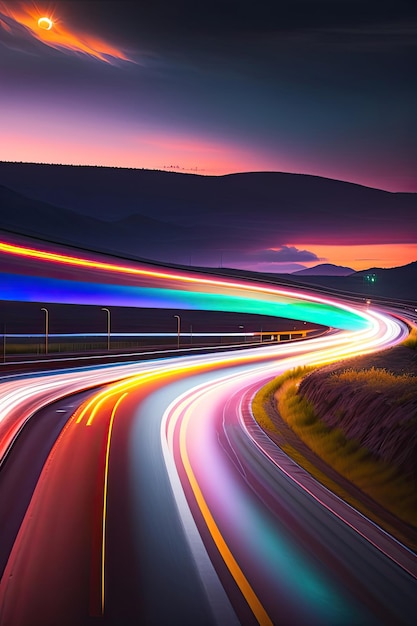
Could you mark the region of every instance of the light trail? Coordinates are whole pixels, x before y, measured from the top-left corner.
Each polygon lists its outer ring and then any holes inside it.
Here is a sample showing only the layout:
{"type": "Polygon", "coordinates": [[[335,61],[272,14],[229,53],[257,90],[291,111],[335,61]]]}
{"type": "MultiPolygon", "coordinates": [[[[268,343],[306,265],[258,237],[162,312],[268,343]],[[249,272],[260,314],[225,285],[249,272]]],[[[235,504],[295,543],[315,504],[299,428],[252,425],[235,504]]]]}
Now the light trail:
{"type": "Polygon", "coordinates": [[[3,300],[34,302],[49,302],[79,304],[125,306],[156,308],[173,308],[195,310],[229,311],[268,315],[315,322],[327,326],[344,329],[357,330],[366,326],[366,320],[360,309],[352,307],[344,302],[321,297],[315,294],[298,292],[292,289],[256,283],[210,277],[205,274],[180,270],[158,270],[144,263],[124,262],[115,263],[102,255],[95,259],[87,256],[79,257],[65,253],[37,249],[0,240],[0,254],[5,260],[5,267],[9,269],[0,273],[0,284],[3,300]]]}
{"type": "MultiPolygon", "coordinates": [[[[22,426],[32,413],[43,406],[47,402],[51,402],[59,397],[97,385],[106,384],[141,372],[146,373],[151,366],[151,372],[163,370],[169,371],[172,366],[163,359],[150,365],[146,363],[83,368],[79,371],[63,372],[30,378],[26,377],[24,387],[20,379],[3,382],[0,386],[0,459],[2,458],[22,426]]],[[[345,331],[332,335],[309,339],[309,352],[314,353],[322,350],[319,357],[315,357],[314,364],[326,363],[337,359],[363,354],[391,345],[406,335],[406,328],[397,321],[380,313],[368,311],[360,311],[366,322],[365,329],[357,332],[345,331]]],[[[302,341],[296,345],[290,344],[260,346],[253,350],[236,351],[220,354],[194,356],[190,361],[188,357],[182,357],[174,362],[180,367],[188,368],[203,364],[210,367],[224,367],[235,364],[249,364],[264,360],[274,360],[278,355],[282,357],[288,353],[302,354],[306,348],[302,341]]]]}
{"type": "Polygon", "coordinates": [[[107,437],[104,478],[103,511],[102,536],[102,547],[101,570],[101,611],[104,615],[105,601],[105,560],[106,538],[106,527],[107,505],[108,480],[109,468],[110,445],[113,426],[116,412],[120,404],[128,394],[128,392],[124,392],[117,400],[113,408],[110,419],[107,437]]]}
{"type": "MultiPolygon", "coordinates": [[[[50,597],[55,578],[55,549],[59,555],[62,547],[52,548],[52,537],[47,525],[60,528],[62,533],[66,527],[65,514],[75,519],[68,527],[86,534],[94,518],[93,530],[101,540],[92,554],[91,570],[98,573],[91,580],[91,610],[94,615],[103,613],[108,605],[106,590],[107,552],[108,482],[114,427],[120,428],[118,417],[122,405],[115,411],[115,399],[129,392],[130,406],[149,396],[157,389],[163,389],[177,381],[190,381],[189,397],[191,402],[187,420],[177,425],[170,409],[161,422],[162,449],[167,450],[172,461],[166,460],[168,474],[173,485],[173,472],[179,472],[180,458],[175,454],[176,437],[180,436],[182,456],[189,459],[188,471],[195,476],[194,487],[196,494],[200,490],[206,504],[205,519],[212,519],[211,529],[218,527],[217,543],[246,599],[260,622],[265,623],[276,617],[276,610],[268,602],[268,598],[259,598],[259,583],[250,579],[250,574],[223,526],[219,526],[218,507],[207,492],[207,471],[210,475],[217,462],[202,452],[213,435],[206,427],[200,434],[204,439],[203,448],[195,449],[192,433],[201,429],[200,417],[203,408],[212,406],[211,400],[198,401],[196,409],[191,410],[194,399],[194,377],[204,376],[215,385],[241,387],[245,381],[261,380],[276,375],[278,371],[302,362],[322,361],[380,348],[398,340],[404,331],[400,323],[368,311],[367,329],[357,332],[346,331],[311,340],[305,344],[286,344],[218,355],[204,355],[151,362],[47,375],[22,379],[31,391],[33,400],[42,403],[51,399],[59,382],[66,393],[95,384],[110,384],[76,412],[65,428],[51,454],[47,473],[42,475],[11,555],[4,577],[8,584],[0,593],[0,602],[6,601],[5,606],[16,605],[14,591],[19,592],[20,558],[24,558],[25,569],[33,552],[30,571],[36,572],[36,603],[44,592],[50,597]],[[106,452],[101,478],[101,510],[87,512],[92,505],[78,505],[73,499],[79,497],[73,486],[63,487],[63,481],[68,483],[68,461],[77,449],[77,475],[96,476],[95,463],[100,467],[98,452],[101,438],[106,452]],[[43,549],[43,543],[32,543],[30,520],[47,514],[45,533],[50,549],[52,560],[46,569],[45,555],[43,568],[50,573],[45,580],[45,587],[39,586],[44,576],[39,577],[36,554],[43,549]],[[40,506],[47,494],[62,493],[62,489],[72,495],[64,512],[50,505],[45,513],[40,506]],[[22,552],[21,545],[30,545],[29,553],[22,552]],[[94,432],[94,437],[85,438],[82,432],[94,432]],[[199,449],[200,457],[196,466],[195,457],[199,449]]],[[[230,613],[221,590],[215,580],[215,575],[208,566],[203,545],[196,552],[196,542],[186,533],[196,562],[203,577],[211,579],[205,585],[213,612],[230,613]]],[[[233,498],[226,488],[228,476],[217,471],[212,478],[217,476],[215,488],[232,504],[233,498]]],[[[71,593],[72,611],[80,610],[75,599],[81,591],[77,591],[69,578],[60,588],[59,594],[71,593]]],[[[19,403],[10,402],[10,398],[22,383],[21,379],[2,384],[8,391],[9,407],[18,412],[19,403]]],[[[81,541],[69,535],[66,543],[71,551],[71,561],[77,557],[76,547],[81,541]]],[[[185,520],[184,505],[176,493],[181,519],[185,520]]],[[[189,511],[185,527],[195,524],[189,511]]],[[[30,614],[31,601],[29,596],[24,604],[30,614]]],[[[200,390],[205,394],[208,388],[206,383],[200,390]]],[[[53,608],[46,609],[45,620],[53,608]]],[[[313,587],[311,601],[316,597],[313,587]]],[[[81,500],[89,501],[86,493],[81,500]]],[[[85,559],[83,550],[78,558],[85,559]]],[[[96,489],[94,480],[90,489],[96,489]]],[[[15,624],[26,622],[16,619],[15,624]]],[[[79,566],[83,572],[87,565],[79,566]]],[[[256,531],[251,541],[256,541],[256,531]]]]}
{"type": "MultiPolygon", "coordinates": [[[[83,288],[116,287],[112,284],[124,274],[144,279],[137,289],[148,289],[183,303],[194,298],[198,306],[217,306],[280,311],[284,309],[320,318],[324,314],[343,330],[297,343],[277,344],[218,354],[198,355],[14,377],[0,383],[0,459],[4,459],[20,432],[36,410],[61,397],[87,388],[101,387],[71,416],[48,457],[7,563],[0,590],[1,622],[27,626],[35,607],[40,607],[42,623],[81,623],[87,614],[110,616],[116,601],[112,586],[120,584],[114,572],[129,578],[135,567],[119,572],[114,568],[120,546],[111,544],[115,535],[126,545],[124,554],[133,559],[137,528],[152,534],[154,524],[166,524],[159,541],[148,548],[154,559],[156,549],[162,562],[164,534],[173,532],[173,545],[182,540],[189,545],[180,552],[191,555],[217,623],[236,623],[241,613],[267,625],[282,619],[299,623],[352,623],[356,618],[365,619],[386,605],[395,612],[389,592],[386,600],[374,592],[369,603],[356,589],[363,576],[349,565],[349,557],[341,541],[340,556],[323,544],[321,548],[329,563],[336,560],[340,568],[333,575],[329,565],[318,567],[291,535],[283,520],[290,514],[315,546],[319,541],[319,531],[310,528],[297,491],[283,504],[288,486],[276,472],[270,477],[272,463],[252,442],[239,416],[242,390],[261,384],[284,370],[299,365],[322,364],[386,348],[400,341],[408,332],[404,324],[382,312],[290,290],[169,271],[152,274],[131,264],[85,265],[96,261],[64,255],[63,265],[72,271],[79,266],[90,272],[83,288]],[[128,489],[123,483],[112,483],[114,473],[120,481],[118,465],[123,465],[128,480],[157,492],[165,479],[186,535],[173,530],[171,516],[140,502],[137,524],[131,521],[131,536],[118,514],[120,505],[133,516],[127,504],[117,498],[117,488],[128,489]],[[146,485],[150,465],[160,472],[155,484],[146,485]],[[137,424],[146,421],[146,437],[134,437],[137,424]],[[147,460],[140,476],[135,469],[143,457],[147,460]],[[271,500],[276,480],[283,490],[271,500]],[[84,605],[86,588],[90,589],[88,610],[84,605]]],[[[38,263],[53,274],[61,260],[54,257],[40,258],[24,249],[22,258],[36,261],[32,269],[39,279],[45,279],[38,263]]],[[[134,619],[142,618],[143,605],[135,598],[131,600],[134,619]]],[[[357,547],[357,539],[338,526],[336,531],[357,547]]],[[[136,510],[135,501],[145,496],[131,491],[132,510],[136,510]]],[[[166,571],[157,564],[153,576],[158,580],[166,571]]],[[[335,522],[317,512],[331,529],[335,522]]],[[[171,506],[162,490],[163,506],[171,506]]],[[[402,611],[406,610],[408,599],[405,591],[402,611]]],[[[55,277],[61,287],[72,281],[66,281],[55,277]]]]}
{"type": "Polygon", "coordinates": [[[220,553],[238,586],[259,623],[266,626],[274,624],[273,623],[229,548],[221,533],[209,508],[193,471],[187,451],[186,438],[186,433],[189,420],[192,418],[192,406],[185,413],[180,434],[179,446],[183,464],[195,498],[209,530],[220,553]]]}
{"type": "MultiPolygon", "coordinates": [[[[225,457],[222,443],[220,453],[217,449],[220,435],[226,427],[224,420],[230,420],[226,412],[220,421],[221,409],[235,393],[239,398],[248,386],[258,387],[274,376],[291,367],[325,362],[350,355],[353,346],[345,343],[339,349],[323,347],[310,353],[307,347],[305,353],[286,357],[274,363],[260,364],[234,374],[222,375],[218,373],[203,384],[193,387],[172,403],[165,412],[161,424],[161,440],[168,472],[177,502],[179,514],[183,517],[185,526],[190,527],[190,513],[197,519],[194,509],[196,504],[215,544],[230,572],[260,623],[269,620],[268,613],[276,620],[276,614],[271,603],[271,594],[266,593],[268,576],[287,589],[290,598],[300,598],[298,610],[289,602],[286,608],[283,600],[283,613],[291,623],[306,623],[308,614],[314,623],[327,624],[343,623],[348,624],[361,620],[368,610],[355,605],[342,590],[337,591],[333,584],[298,556],[296,550],[292,556],[289,544],[284,548],[279,532],[271,527],[260,530],[266,523],[255,515],[256,505],[245,505],[245,498],[240,504],[236,488],[229,477],[224,460],[238,454],[233,445],[225,457]],[[270,563],[267,567],[269,573],[261,584],[250,572],[259,570],[270,558],[270,563]],[[186,504],[176,486],[179,479],[186,493],[193,493],[186,504]],[[261,537],[266,534],[271,538],[263,551],[261,537]],[[245,551],[248,555],[249,569],[242,570],[245,551]],[[256,584],[263,601],[251,587],[256,584]],[[289,566],[293,574],[288,576],[289,566]]],[[[376,529],[359,515],[355,518],[351,511],[346,514],[347,505],[338,500],[329,507],[327,493],[324,506],[333,511],[345,523],[409,572],[417,570],[416,560],[394,540],[387,541],[386,533],[376,529]]],[[[400,329],[396,322],[388,319],[383,327],[384,316],[378,316],[383,340],[391,342],[400,329]]],[[[201,572],[206,568],[204,556],[198,548],[194,554],[196,563],[201,565],[201,572]]],[[[276,448],[263,433],[258,446],[266,456],[261,445],[268,441],[271,449],[276,448]]],[[[314,480],[310,477],[308,493],[315,498],[314,480]]],[[[246,473],[236,455],[235,460],[241,474],[246,473]]],[[[239,415],[241,402],[236,404],[239,415]]]]}

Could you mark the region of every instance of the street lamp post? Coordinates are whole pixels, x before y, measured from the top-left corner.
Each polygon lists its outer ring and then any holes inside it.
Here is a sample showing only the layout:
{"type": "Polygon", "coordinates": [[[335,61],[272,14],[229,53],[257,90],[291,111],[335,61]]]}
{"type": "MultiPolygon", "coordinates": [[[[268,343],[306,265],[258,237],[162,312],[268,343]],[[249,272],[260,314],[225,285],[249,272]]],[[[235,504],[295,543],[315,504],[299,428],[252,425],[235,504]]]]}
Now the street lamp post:
{"type": "Polygon", "coordinates": [[[107,349],[109,352],[110,348],[110,332],[111,325],[110,327],[111,321],[111,316],[110,311],[108,308],[102,307],[102,310],[107,312],[107,349]]]}
{"type": "Polygon", "coordinates": [[[180,345],[180,331],[181,319],[179,315],[174,315],[173,317],[177,319],[177,349],[179,349],[180,345]]]}
{"type": "MultiPolygon", "coordinates": [[[[243,325],[239,325],[239,330],[240,328],[243,332],[244,331],[244,327],[243,325]]],[[[244,340],[246,343],[246,334],[244,334],[244,340]]]]}
{"type": "Polygon", "coordinates": [[[6,362],[6,325],[4,322],[3,327],[3,362],[6,362]]]}
{"type": "Polygon", "coordinates": [[[49,312],[47,308],[43,307],[40,310],[45,312],[45,354],[48,354],[48,344],[49,326],[49,312]]]}

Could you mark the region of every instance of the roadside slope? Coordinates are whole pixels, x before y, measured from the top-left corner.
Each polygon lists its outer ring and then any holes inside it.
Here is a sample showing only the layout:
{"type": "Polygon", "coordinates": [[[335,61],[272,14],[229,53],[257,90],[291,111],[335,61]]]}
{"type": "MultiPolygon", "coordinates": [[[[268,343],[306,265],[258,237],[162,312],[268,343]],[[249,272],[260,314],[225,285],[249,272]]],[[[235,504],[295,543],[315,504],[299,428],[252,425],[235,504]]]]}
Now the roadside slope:
{"type": "Polygon", "coordinates": [[[318,480],[413,550],[417,552],[417,498],[415,465],[416,461],[417,352],[404,346],[399,346],[377,354],[359,357],[318,369],[309,374],[298,372],[292,380],[278,378],[260,391],[252,405],[255,417],[271,439],[318,480]],[[394,383],[386,395],[377,389],[363,389],[358,393],[357,374],[363,370],[382,372],[404,384],[404,374],[408,374],[407,393],[402,400],[394,383]],[[336,380],[345,370],[354,371],[353,381],[336,380]],[[351,435],[363,432],[362,443],[351,435]],[[345,392],[356,400],[346,402],[345,392]],[[332,399],[328,398],[329,384],[332,388],[332,399]],[[399,412],[404,399],[406,411],[399,412]],[[376,453],[378,446],[384,451],[384,455],[376,453]],[[306,388],[314,402],[307,398],[306,388]],[[374,453],[370,451],[368,445],[372,446],[374,453]],[[328,421],[322,419],[325,413],[328,421]],[[389,416],[386,407],[391,409],[389,416]]]}

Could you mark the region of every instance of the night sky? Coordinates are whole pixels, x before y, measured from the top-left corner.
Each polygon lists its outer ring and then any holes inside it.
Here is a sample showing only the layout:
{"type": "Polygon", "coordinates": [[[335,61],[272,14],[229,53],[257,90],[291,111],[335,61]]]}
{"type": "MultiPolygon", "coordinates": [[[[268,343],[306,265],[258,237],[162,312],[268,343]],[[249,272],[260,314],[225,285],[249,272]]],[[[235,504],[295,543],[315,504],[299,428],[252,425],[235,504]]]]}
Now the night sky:
{"type": "MultiPolygon", "coordinates": [[[[202,3],[192,1],[100,2],[0,2],[0,160],[144,168],[212,175],[253,171],[275,171],[312,174],[391,191],[417,191],[417,5],[416,1],[330,0],[213,1],[202,3]],[[53,20],[40,22],[40,16],[53,20]]],[[[349,255],[334,256],[326,252],[315,251],[316,258],[328,261],[349,263],[349,255]]],[[[384,264],[398,264],[400,248],[391,249],[384,264]]],[[[415,260],[416,245],[404,261],[415,260]]]]}

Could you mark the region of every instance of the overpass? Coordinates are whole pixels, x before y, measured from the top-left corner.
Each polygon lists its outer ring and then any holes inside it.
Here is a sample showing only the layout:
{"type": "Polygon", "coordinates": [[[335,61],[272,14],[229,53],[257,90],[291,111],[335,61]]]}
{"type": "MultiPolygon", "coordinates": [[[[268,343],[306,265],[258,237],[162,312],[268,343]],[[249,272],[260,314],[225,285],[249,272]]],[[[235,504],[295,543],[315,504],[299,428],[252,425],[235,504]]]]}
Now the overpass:
{"type": "Polygon", "coordinates": [[[262,332],[254,333],[260,338],[260,342],[264,342],[285,341],[302,338],[306,338],[310,334],[317,334],[317,329],[297,329],[274,331],[262,332]]]}

